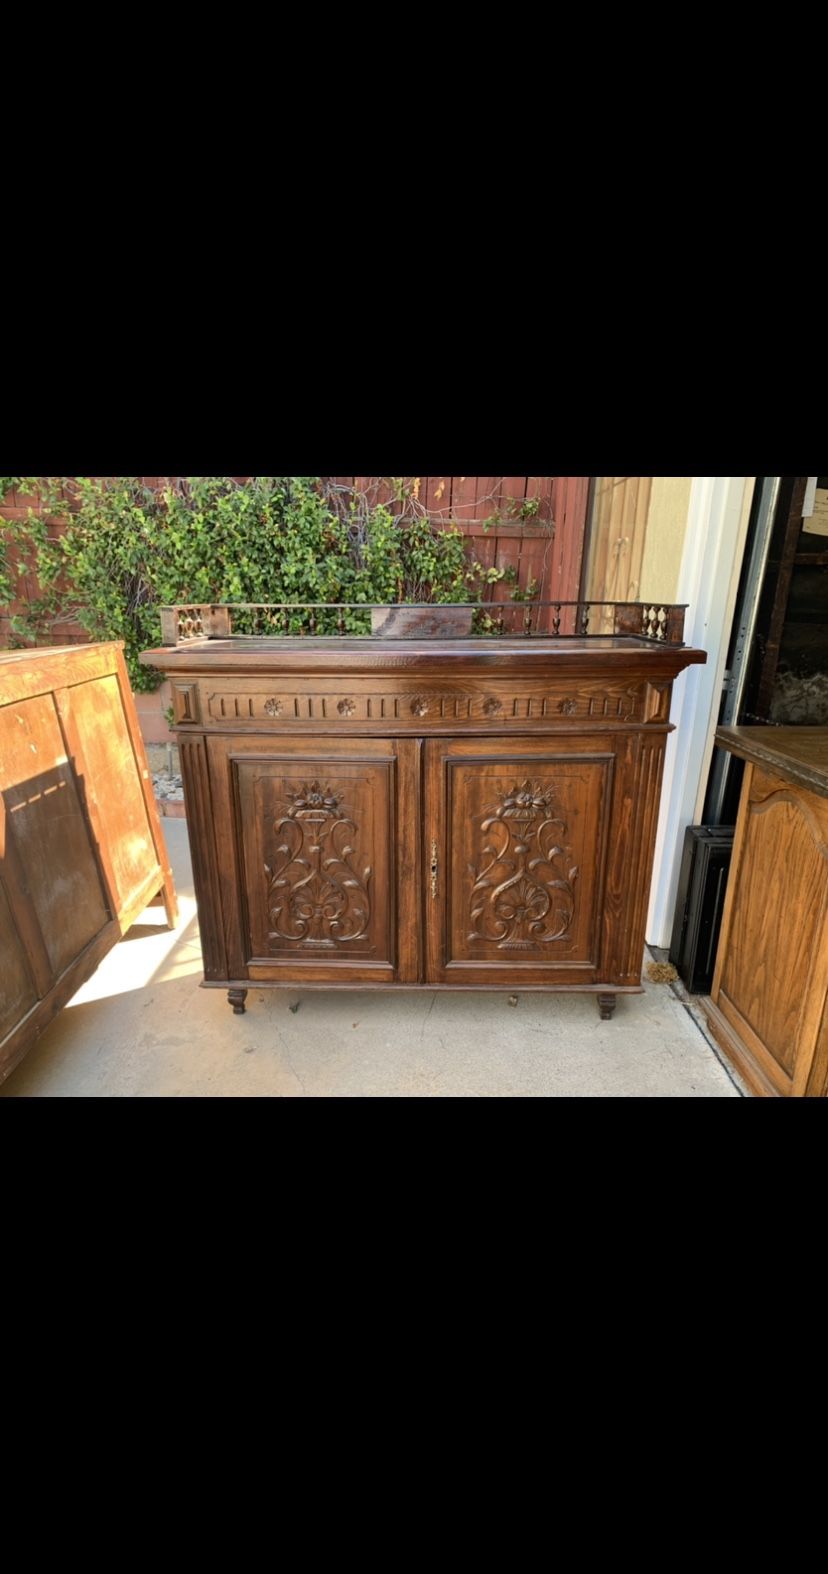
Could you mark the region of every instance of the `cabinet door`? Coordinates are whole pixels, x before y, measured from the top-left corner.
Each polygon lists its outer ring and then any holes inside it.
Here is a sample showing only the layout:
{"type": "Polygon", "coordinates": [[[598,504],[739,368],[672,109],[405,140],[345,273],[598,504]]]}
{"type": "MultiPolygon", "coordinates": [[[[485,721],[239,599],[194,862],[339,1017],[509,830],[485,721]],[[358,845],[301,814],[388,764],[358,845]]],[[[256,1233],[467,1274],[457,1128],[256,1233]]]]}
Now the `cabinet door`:
{"type": "Polygon", "coordinates": [[[401,899],[402,878],[406,870],[398,827],[401,793],[399,752],[414,750],[411,742],[397,746],[389,740],[356,740],[345,746],[337,740],[293,740],[271,746],[260,739],[210,739],[210,767],[216,802],[219,857],[231,977],[340,982],[387,982],[407,974],[406,946],[398,942],[400,905],[411,904],[413,880],[406,879],[407,896],[401,899]]]}
{"type": "Polygon", "coordinates": [[[822,796],[749,762],[744,777],[732,862],[711,997],[724,1021],[724,1044],[754,1091],[789,1096],[824,1096],[828,1085],[828,802],[822,796]]]}
{"type": "Polygon", "coordinates": [[[460,984],[587,984],[600,980],[601,910],[614,760],[613,744],[600,737],[491,740],[473,739],[430,740],[427,744],[427,852],[431,859],[427,900],[428,970],[430,981],[460,984]]]}

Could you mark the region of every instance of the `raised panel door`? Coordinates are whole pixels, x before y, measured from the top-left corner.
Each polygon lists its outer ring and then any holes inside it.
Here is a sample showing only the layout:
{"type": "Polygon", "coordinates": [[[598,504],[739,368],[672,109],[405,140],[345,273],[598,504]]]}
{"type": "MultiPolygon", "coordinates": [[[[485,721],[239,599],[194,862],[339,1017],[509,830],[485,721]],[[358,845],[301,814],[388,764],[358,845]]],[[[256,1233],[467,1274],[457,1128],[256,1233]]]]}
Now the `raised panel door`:
{"type": "Polygon", "coordinates": [[[411,767],[417,747],[412,741],[356,740],[347,745],[337,740],[296,740],[266,753],[254,740],[210,740],[210,768],[218,831],[217,864],[221,885],[231,978],[318,982],[384,983],[417,977],[414,854],[419,839],[416,821],[416,781],[411,767]],[[408,914],[401,936],[400,911],[408,914]]]}
{"type": "Polygon", "coordinates": [[[764,1077],[778,1094],[801,1096],[805,1091],[813,1063],[816,1075],[824,1061],[828,1011],[828,800],[750,764],[743,785],[735,849],[711,998],[764,1077]]]}
{"type": "Polygon", "coordinates": [[[428,978],[435,983],[516,983],[588,985],[600,981],[602,938],[601,909],[615,753],[602,737],[558,738],[429,740],[427,750],[428,978]]]}

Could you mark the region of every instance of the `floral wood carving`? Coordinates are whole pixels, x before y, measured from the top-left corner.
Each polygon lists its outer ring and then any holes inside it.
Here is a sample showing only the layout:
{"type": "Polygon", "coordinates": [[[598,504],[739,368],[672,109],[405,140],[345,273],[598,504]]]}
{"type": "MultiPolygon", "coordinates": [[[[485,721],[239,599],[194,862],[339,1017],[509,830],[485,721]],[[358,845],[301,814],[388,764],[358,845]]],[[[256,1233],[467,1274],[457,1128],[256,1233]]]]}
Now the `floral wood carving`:
{"type": "Polygon", "coordinates": [[[554,810],[555,787],[527,780],[515,786],[487,810],[481,828],[484,837],[490,838],[482,849],[482,867],[469,869],[474,883],[470,902],[471,930],[468,939],[494,943],[502,950],[530,950],[564,937],[570,929],[574,914],[577,867],[571,864],[571,848],[563,844],[568,830],[554,810]]]}
{"type": "Polygon", "coordinates": [[[342,698],[337,705],[337,711],[342,716],[348,718],[354,715],[357,709],[356,702],[351,698],[342,698]]]}
{"type": "Polygon", "coordinates": [[[264,866],[268,881],[269,940],[290,941],[316,948],[334,949],[342,943],[365,938],[370,918],[370,866],[359,873],[351,860],[355,857],[358,827],[343,803],[344,793],[315,780],[285,794],[290,807],[272,826],[277,843],[272,863],[264,866]]]}
{"type": "Polygon", "coordinates": [[[272,717],[278,716],[282,713],[283,707],[282,702],[276,698],[269,698],[264,704],[264,710],[266,714],[272,717]]]}

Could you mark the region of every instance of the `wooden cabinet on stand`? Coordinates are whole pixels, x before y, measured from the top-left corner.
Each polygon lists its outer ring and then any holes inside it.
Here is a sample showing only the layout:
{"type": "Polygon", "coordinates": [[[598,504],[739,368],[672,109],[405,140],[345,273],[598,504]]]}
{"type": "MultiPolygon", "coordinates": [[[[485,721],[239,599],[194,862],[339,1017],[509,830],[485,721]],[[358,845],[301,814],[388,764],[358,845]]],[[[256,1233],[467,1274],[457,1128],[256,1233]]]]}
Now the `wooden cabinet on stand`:
{"type": "MultiPolygon", "coordinates": [[[[648,895],[673,678],[705,654],[681,645],[683,609],[625,605],[614,610],[616,634],[588,636],[589,608],[557,607],[556,623],[579,633],[531,636],[532,610],[520,608],[521,634],[505,626],[515,608],[497,609],[503,633],[494,637],[417,637],[414,609],[397,609],[409,637],[233,635],[230,608],[165,609],[165,646],[141,656],[171,678],[204,957],[205,985],[225,988],[239,1013],[249,986],[590,991],[608,1018],[618,993],[639,992],[648,895]]],[[[254,608],[259,625],[278,630],[292,609],[254,608]]]]}

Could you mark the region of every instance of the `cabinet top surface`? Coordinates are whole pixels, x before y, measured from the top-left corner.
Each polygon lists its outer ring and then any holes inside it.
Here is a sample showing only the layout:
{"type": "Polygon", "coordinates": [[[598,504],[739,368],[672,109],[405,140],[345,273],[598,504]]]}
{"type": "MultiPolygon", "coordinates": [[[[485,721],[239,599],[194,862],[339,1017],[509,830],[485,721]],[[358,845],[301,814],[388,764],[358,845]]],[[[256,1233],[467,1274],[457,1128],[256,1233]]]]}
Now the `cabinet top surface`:
{"type": "Polygon", "coordinates": [[[757,765],[771,769],[782,778],[807,787],[828,799],[828,727],[747,727],[718,727],[715,737],[720,746],[757,765]]]}
{"type": "Polygon", "coordinates": [[[0,665],[43,663],[53,658],[99,651],[104,648],[123,648],[123,641],[106,641],[99,643],[74,643],[70,645],[28,648],[19,650],[0,651],[0,665]]]}
{"type": "Polygon", "coordinates": [[[93,644],[76,644],[60,647],[39,647],[16,651],[0,652],[0,709],[54,689],[82,683],[118,672],[125,678],[122,655],[123,641],[110,641],[93,644]]]}
{"type": "Polygon", "coordinates": [[[627,665],[672,676],[691,664],[706,661],[706,652],[632,636],[572,637],[413,639],[385,639],[311,636],[283,638],[244,637],[198,640],[142,652],[141,663],[169,672],[228,671],[257,673],[286,671],[374,671],[378,669],[463,670],[489,669],[550,671],[558,667],[623,670],[627,665]]]}

